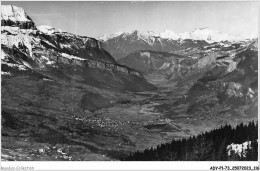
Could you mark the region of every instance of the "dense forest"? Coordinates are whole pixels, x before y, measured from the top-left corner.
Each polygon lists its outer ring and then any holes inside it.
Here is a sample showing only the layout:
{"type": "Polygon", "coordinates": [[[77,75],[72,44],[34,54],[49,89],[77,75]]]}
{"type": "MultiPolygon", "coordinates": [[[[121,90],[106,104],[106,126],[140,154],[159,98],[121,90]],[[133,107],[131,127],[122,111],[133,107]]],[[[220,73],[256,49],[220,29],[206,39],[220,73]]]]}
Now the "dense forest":
{"type": "Polygon", "coordinates": [[[258,122],[253,121],[245,125],[242,123],[234,127],[230,125],[221,126],[220,128],[191,137],[187,139],[174,140],[170,143],[163,144],[159,145],[155,148],[147,149],[141,152],[138,151],[132,154],[125,158],[120,159],[126,161],[224,161],[228,160],[235,161],[241,160],[250,161],[257,161],[258,153],[258,122]],[[228,153],[227,146],[233,143],[236,144],[241,144],[247,141],[251,141],[251,148],[247,147],[245,152],[245,156],[239,154],[232,151],[229,156],[228,153]]]}

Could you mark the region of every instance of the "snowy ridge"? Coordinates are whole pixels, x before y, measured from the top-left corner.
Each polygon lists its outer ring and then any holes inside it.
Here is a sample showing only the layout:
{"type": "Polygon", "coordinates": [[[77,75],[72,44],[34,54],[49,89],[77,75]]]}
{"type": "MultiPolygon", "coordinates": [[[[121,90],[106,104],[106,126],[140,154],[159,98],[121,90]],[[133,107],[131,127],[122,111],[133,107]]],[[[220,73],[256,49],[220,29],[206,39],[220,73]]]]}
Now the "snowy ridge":
{"type": "Polygon", "coordinates": [[[57,30],[53,27],[48,25],[40,25],[42,26],[37,26],[37,29],[42,32],[46,34],[50,34],[49,35],[54,33],[55,32],[61,32],[61,30],[57,30]]]}
{"type": "Polygon", "coordinates": [[[182,39],[182,40],[186,39],[199,40],[204,40],[210,43],[216,42],[227,41],[225,40],[233,42],[236,41],[241,41],[246,39],[250,39],[250,37],[236,36],[228,33],[224,33],[217,31],[215,31],[211,29],[206,27],[207,28],[198,28],[192,31],[193,32],[176,33],[170,30],[165,30],[165,31],[158,34],[152,31],[145,32],[141,32],[137,30],[123,32],[107,35],[102,36],[98,38],[99,40],[106,41],[112,39],[116,37],[121,36],[125,38],[129,36],[137,36],[137,38],[145,40],[146,42],[150,42],[149,45],[155,37],[166,39],[177,40],[182,39]]]}
{"type": "Polygon", "coordinates": [[[164,32],[160,33],[160,37],[165,38],[176,40],[181,39],[187,39],[200,40],[204,40],[210,43],[215,42],[219,42],[227,40],[232,42],[235,41],[239,41],[247,39],[246,37],[240,36],[236,36],[231,34],[219,32],[220,31],[215,31],[209,28],[205,27],[206,28],[198,28],[189,33],[190,32],[186,32],[178,34],[174,32],[169,30],[165,30],[164,32]]]}
{"type": "Polygon", "coordinates": [[[141,32],[137,30],[129,30],[131,31],[127,31],[123,33],[113,34],[110,36],[106,36],[104,40],[104,37],[100,37],[99,40],[104,41],[106,41],[120,36],[121,37],[124,39],[129,39],[129,38],[133,40],[134,39],[138,40],[142,40],[152,46],[157,36],[158,38],[159,36],[160,35],[152,31],[145,32],[141,32]]]}
{"type": "Polygon", "coordinates": [[[122,32],[117,32],[119,33],[110,34],[106,34],[98,38],[99,39],[105,41],[106,41],[113,38],[121,35],[122,34],[124,33],[122,32]]]}
{"type": "MultiPolygon", "coordinates": [[[[1,51],[1,62],[10,69],[11,68],[17,70],[24,71],[35,66],[32,67],[31,63],[33,60],[39,69],[43,69],[45,66],[57,68],[57,58],[61,58],[60,63],[69,64],[73,63],[73,64],[86,66],[94,68],[112,70],[116,70],[128,74],[137,76],[142,78],[142,75],[138,72],[123,66],[118,65],[117,63],[113,63],[114,61],[110,56],[103,52],[103,50],[100,44],[96,39],[84,36],[80,36],[58,30],[51,26],[45,25],[38,26],[36,30],[35,27],[25,27],[33,21],[25,19],[25,13],[23,9],[18,7],[17,6],[18,10],[10,14],[10,10],[13,11],[13,6],[6,6],[3,16],[6,17],[1,21],[8,23],[1,27],[1,45],[5,47],[5,49],[10,49],[17,48],[21,54],[28,57],[28,59],[21,59],[12,63],[10,59],[14,56],[7,53],[9,51],[1,51]],[[80,48],[93,48],[93,53],[89,52],[89,55],[93,57],[90,60],[87,56],[82,57],[71,55],[65,52],[64,53],[64,49],[74,51],[80,48]],[[16,23],[10,22],[8,17],[12,16],[16,16],[16,13],[20,13],[16,23]],[[53,50],[52,52],[58,56],[51,55],[49,49],[49,45],[55,49],[60,49],[62,52],[57,52],[53,50]],[[57,40],[57,35],[59,35],[66,40],[57,40]],[[49,35],[46,39],[38,35],[49,35]],[[25,26],[20,27],[21,22],[25,24],[25,26]],[[99,56],[101,61],[94,59],[99,56]],[[46,49],[46,44],[48,46],[46,49]]],[[[2,72],[1,75],[13,75],[9,72],[2,72]]]]}
{"type": "Polygon", "coordinates": [[[227,40],[230,41],[239,41],[247,38],[245,38],[241,36],[237,36],[226,33],[219,32],[208,28],[199,28],[201,29],[196,29],[192,32],[190,33],[190,37],[191,39],[200,40],[204,40],[210,42],[218,42],[227,40]]]}
{"type": "Polygon", "coordinates": [[[159,35],[151,31],[149,31],[145,33],[143,33],[137,30],[130,30],[130,31],[114,33],[115,34],[107,34],[97,38],[99,39],[97,40],[103,41],[107,41],[111,39],[116,38],[120,36],[122,36],[122,38],[126,39],[128,37],[134,37],[139,40],[141,39],[145,41],[149,44],[152,44],[154,40],[154,37],[159,36],[159,35]]]}
{"type": "Polygon", "coordinates": [[[170,30],[165,30],[165,31],[159,34],[161,38],[170,39],[177,40],[181,38],[182,37],[178,34],[170,30]]]}

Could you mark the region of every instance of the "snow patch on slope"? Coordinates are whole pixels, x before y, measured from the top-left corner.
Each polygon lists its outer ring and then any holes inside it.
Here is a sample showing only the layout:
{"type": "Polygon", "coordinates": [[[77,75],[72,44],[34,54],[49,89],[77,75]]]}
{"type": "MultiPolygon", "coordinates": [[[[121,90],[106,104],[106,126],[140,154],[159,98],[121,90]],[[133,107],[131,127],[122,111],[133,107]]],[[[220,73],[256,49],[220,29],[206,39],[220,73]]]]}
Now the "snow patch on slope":
{"type": "Polygon", "coordinates": [[[228,156],[230,156],[232,152],[232,151],[236,154],[238,154],[241,158],[241,156],[246,157],[247,151],[247,150],[252,148],[251,145],[251,141],[247,141],[241,144],[236,144],[232,143],[232,144],[227,146],[228,154],[228,156]]]}
{"type": "Polygon", "coordinates": [[[7,75],[11,76],[11,73],[9,72],[5,72],[1,71],[1,75],[7,75]]]}
{"type": "MultiPolygon", "coordinates": [[[[25,66],[23,65],[12,63],[9,62],[9,57],[1,48],[1,64],[4,65],[2,64],[9,66],[7,67],[15,68],[19,70],[27,70],[25,66]]],[[[12,75],[8,72],[3,72],[2,70],[2,75],[12,75]]]]}
{"type": "Polygon", "coordinates": [[[1,36],[1,43],[6,46],[10,48],[12,48],[14,46],[18,48],[19,50],[21,45],[24,45],[28,50],[29,55],[32,57],[32,49],[34,44],[39,43],[39,40],[34,38],[27,33],[17,32],[16,34],[12,34],[2,33],[1,36]]]}
{"type": "Polygon", "coordinates": [[[1,49],[1,60],[8,60],[8,57],[6,53],[1,49]]]}
{"type": "Polygon", "coordinates": [[[158,69],[160,70],[165,69],[170,67],[171,63],[167,62],[162,63],[164,64],[158,69]]]}
{"type": "Polygon", "coordinates": [[[75,56],[64,53],[61,53],[61,56],[65,58],[72,59],[81,60],[82,61],[86,60],[86,59],[75,56]]]}
{"type": "Polygon", "coordinates": [[[150,58],[150,52],[140,52],[140,54],[143,58],[145,56],[149,58],[150,58]]]}
{"type": "Polygon", "coordinates": [[[28,54],[32,57],[33,53],[32,50],[35,45],[40,43],[40,39],[32,36],[29,34],[36,34],[37,31],[36,30],[28,29],[21,29],[18,27],[3,26],[2,28],[1,26],[1,44],[2,44],[10,48],[11,48],[14,46],[18,48],[19,49],[22,47],[20,46],[25,46],[27,50],[26,50],[28,54]]]}
{"type": "Polygon", "coordinates": [[[44,56],[41,56],[41,58],[45,63],[47,65],[53,65],[55,68],[54,63],[55,65],[55,61],[52,61],[48,58],[44,56]]]}
{"type": "Polygon", "coordinates": [[[11,63],[1,61],[1,64],[4,64],[8,66],[8,67],[17,68],[19,70],[23,70],[23,71],[27,70],[25,66],[23,65],[11,63]]]}

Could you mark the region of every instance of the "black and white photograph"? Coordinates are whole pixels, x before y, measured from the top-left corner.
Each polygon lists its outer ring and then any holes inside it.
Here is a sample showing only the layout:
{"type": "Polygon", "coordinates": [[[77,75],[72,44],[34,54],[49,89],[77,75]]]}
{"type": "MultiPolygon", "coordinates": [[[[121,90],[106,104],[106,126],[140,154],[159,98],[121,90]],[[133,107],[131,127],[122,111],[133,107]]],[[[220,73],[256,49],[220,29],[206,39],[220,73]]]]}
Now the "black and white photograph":
{"type": "MultiPolygon", "coordinates": [[[[156,163],[166,162],[166,163],[218,161],[235,161],[240,163],[235,170],[248,166],[244,161],[254,161],[251,170],[259,170],[258,157],[258,47],[259,21],[259,1],[1,1],[1,163],[34,162],[59,162],[69,164],[73,161],[84,163],[95,161],[110,163],[129,163],[137,161],[156,163]]],[[[232,170],[232,166],[222,165],[207,170],[232,170]]],[[[184,167],[190,167],[184,163],[184,167]]],[[[182,168],[171,168],[176,170],[182,168]]]]}

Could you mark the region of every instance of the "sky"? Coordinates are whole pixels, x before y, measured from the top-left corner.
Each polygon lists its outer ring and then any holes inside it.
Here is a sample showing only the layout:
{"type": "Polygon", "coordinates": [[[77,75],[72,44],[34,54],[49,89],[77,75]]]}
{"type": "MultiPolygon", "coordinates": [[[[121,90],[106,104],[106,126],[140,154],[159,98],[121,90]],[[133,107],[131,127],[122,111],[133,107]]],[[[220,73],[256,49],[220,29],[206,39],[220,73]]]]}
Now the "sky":
{"type": "Polygon", "coordinates": [[[216,2],[212,1],[205,2],[201,1],[173,1],[141,2],[135,1],[131,2],[123,1],[119,2],[97,1],[96,2],[80,1],[75,2],[71,1],[2,1],[2,5],[10,4],[24,8],[26,12],[33,20],[37,26],[42,25],[49,25],[61,30],[80,35],[93,37],[97,37],[108,34],[133,30],[138,30],[142,32],[151,31],[158,33],[162,32],[165,30],[171,30],[177,33],[189,32],[197,28],[208,27],[218,31],[239,35],[243,35],[254,36],[258,35],[259,7],[259,3],[256,1],[220,1],[216,2]]]}

